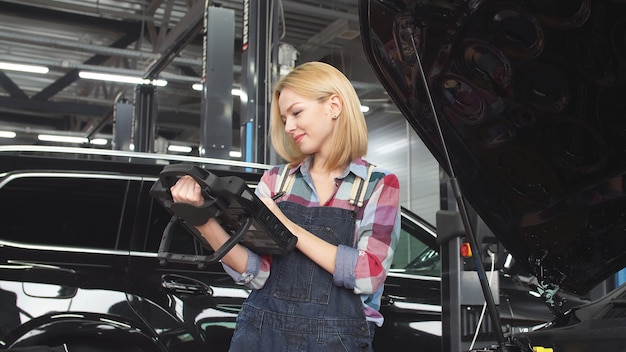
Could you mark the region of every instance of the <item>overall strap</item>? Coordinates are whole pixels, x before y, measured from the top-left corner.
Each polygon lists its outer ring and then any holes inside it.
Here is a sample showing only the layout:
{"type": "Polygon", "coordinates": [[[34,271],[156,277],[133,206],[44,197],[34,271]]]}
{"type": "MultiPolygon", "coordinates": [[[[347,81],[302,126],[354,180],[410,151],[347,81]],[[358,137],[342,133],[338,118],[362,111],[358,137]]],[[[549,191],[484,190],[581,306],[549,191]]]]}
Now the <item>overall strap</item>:
{"type": "Polygon", "coordinates": [[[356,177],[353,184],[352,191],[351,190],[349,201],[351,205],[355,205],[357,207],[362,207],[365,198],[366,192],[366,187],[364,191],[364,188],[369,182],[372,172],[376,165],[370,164],[368,167],[366,179],[365,180],[360,177],[356,177]]]}
{"type": "MultiPolygon", "coordinates": [[[[368,167],[366,179],[359,177],[355,177],[355,178],[350,195],[349,202],[352,205],[358,207],[362,207],[365,199],[367,186],[369,182],[372,172],[376,165],[370,164],[368,167]]],[[[291,189],[295,179],[295,173],[288,172],[291,168],[287,165],[285,165],[279,175],[277,182],[279,186],[275,193],[283,192],[288,193],[291,189]]]]}
{"type": "Polygon", "coordinates": [[[278,181],[279,186],[277,190],[276,189],[276,194],[283,192],[288,193],[291,189],[293,185],[295,178],[295,173],[292,173],[288,172],[292,169],[288,166],[290,165],[285,165],[282,171],[279,176],[278,181]]]}

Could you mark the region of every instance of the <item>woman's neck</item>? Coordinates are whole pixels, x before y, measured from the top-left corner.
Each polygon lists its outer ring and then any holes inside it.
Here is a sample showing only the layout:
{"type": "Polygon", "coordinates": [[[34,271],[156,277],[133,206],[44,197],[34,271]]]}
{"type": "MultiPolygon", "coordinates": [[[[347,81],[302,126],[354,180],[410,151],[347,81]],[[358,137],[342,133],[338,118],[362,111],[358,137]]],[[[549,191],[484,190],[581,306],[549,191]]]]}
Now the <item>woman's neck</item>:
{"type": "Polygon", "coordinates": [[[326,163],[327,159],[319,155],[315,155],[312,159],[310,170],[311,173],[316,174],[321,176],[324,175],[328,176],[337,177],[342,173],[345,167],[341,166],[337,167],[331,167],[326,163]]]}

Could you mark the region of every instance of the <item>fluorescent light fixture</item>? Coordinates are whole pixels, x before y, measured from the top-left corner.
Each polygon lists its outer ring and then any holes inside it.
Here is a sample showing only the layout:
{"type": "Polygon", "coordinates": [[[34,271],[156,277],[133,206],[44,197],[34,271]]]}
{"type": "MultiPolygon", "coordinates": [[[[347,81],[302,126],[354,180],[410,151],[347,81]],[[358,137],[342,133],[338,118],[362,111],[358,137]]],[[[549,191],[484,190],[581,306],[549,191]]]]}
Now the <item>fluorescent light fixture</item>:
{"type": "Polygon", "coordinates": [[[369,111],[371,109],[367,106],[365,106],[361,105],[360,108],[363,113],[364,111],[364,113],[369,111]]]}
{"type": "Polygon", "coordinates": [[[87,138],[83,137],[70,136],[56,135],[39,134],[38,139],[42,141],[57,142],[82,144],[90,142],[87,138]]]}
{"type": "MultiPolygon", "coordinates": [[[[231,94],[234,96],[241,96],[242,94],[242,90],[238,88],[234,88],[231,90],[231,94]]],[[[201,83],[196,83],[192,85],[192,89],[198,91],[202,91],[203,87],[203,84],[201,83]]]]}
{"type": "Polygon", "coordinates": [[[149,84],[162,87],[167,85],[168,81],[159,79],[153,80],[145,79],[140,77],[132,76],[101,73],[85,71],[79,71],[79,77],[85,79],[99,80],[104,81],[124,83],[135,84],[142,84],[147,85],[149,84]]]}
{"type": "Polygon", "coordinates": [[[173,145],[169,145],[168,147],[168,151],[173,152],[175,152],[188,153],[192,151],[192,148],[189,146],[173,145]]]}
{"type": "Polygon", "coordinates": [[[0,131],[0,138],[14,138],[16,137],[16,133],[12,131],[0,131]]]}
{"type": "Polygon", "coordinates": [[[106,145],[108,144],[108,140],[105,138],[95,138],[90,140],[90,144],[95,145],[106,145]]]}
{"type": "MultiPolygon", "coordinates": [[[[188,146],[178,145],[169,145],[168,147],[168,151],[170,152],[189,153],[192,151],[192,147],[188,146]]],[[[229,156],[233,158],[241,158],[243,154],[239,151],[229,151],[229,156]]]]}
{"type": "Polygon", "coordinates": [[[38,73],[45,74],[49,72],[48,67],[35,65],[31,65],[19,64],[4,62],[0,62],[0,70],[7,70],[24,72],[33,73],[38,73]]]}

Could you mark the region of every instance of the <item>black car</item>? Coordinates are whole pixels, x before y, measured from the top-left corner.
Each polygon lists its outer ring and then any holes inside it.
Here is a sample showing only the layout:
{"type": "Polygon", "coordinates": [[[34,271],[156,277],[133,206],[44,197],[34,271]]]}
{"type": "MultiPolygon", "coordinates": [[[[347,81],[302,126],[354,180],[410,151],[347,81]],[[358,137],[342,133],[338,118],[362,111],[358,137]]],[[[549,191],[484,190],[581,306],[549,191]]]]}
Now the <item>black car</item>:
{"type": "MultiPolygon", "coordinates": [[[[193,260],[213,254],[181,225],[170,231],[168,252],[186,255],[192,259],[187,263],[171,261],[159,255],[164,231],[172,215],[149,194],[164,166],[180,163],[199,165],[219,176],[238,176],[254,187],[266,165],[231,162],[218,163],[201,158],[89,149],[34,146],[0,146],[0,153],[0,296],[0,344],[4,349],[40,345],[54,346],[67,345],[70,351],[80,348],[84,351],[227,351],[239,309],[250,290],[235,284],[218,263],[208,264],[193,260]]],[[[402,242],[387,281],[381,309],[386,318],[384,326],[376,335],[374,345],[378,351],[412,351],[417,345],[437,352],[441,345],[440,261],[434,228],[407,209],[402,209],[402,242]]],[[[511,326],[529,327],[551,315],[542,301],[529,295],[527,287],[499,271],[501,296],[502,300],[503,321],[511,326]],[[529,304],[537,310],[532,314],[523,313],[529,304]],[[520,319],[514,320],[505,318],[510,312],[520,319]]],[[[488,328],[479,340],[493,340],[488,328]]],[[[473,332],[468,328],[468,340],[473,332]]]]}
{"type": "MultiPolygon", "coordinates": [[[[0,152],[0,200],[3,204],[0,216],[0,296],[3,300],[0,328],[0,343],[4,348],[37,345],[65,345],[89,351],[189,351],[226,350],[237,312],[248,291],[234,284],[218,263],[202,267],[172,262],[164,263],[157,258],[160,242],[171,215],[150,196],[149,192],[165,165],[186,161],[209,167],[217,175],[237,176],[254,185],[263,170],[250,163],[245,171],[234,162],[208,166],[208,159],[128,153],[102,150],[23,146],[3,146],[0,152]]],[[[181,231],[173,231],[171,249],[182,254],[203,255],[209,252],[181,225],[181,231]]]]}
{"type": "MultiPolygon", "coordinates": [[[[376,333],[373,348],[377,351],[393,351],[406,352],[415,351],[415,345],[426,351],[443,351],[442,301],[447,299],[442,293],[442,265],[441,246],[437,236],[436,228],[420,217],[406,208],[402,208],[402,225],[400,243],[394,257],[393,263],[385,283],[385,288],[382,299],[381,310],[385,318],[385,323],[376,333]]],[[[488,346],[496,342],[495,329],[502,329],[509,334],[531,330],[555,318],[555,313],[541,295],[537,287],[537,279],[522,268],[510,256],[506,251],[498,251],[491,262],[486,264],[487,274],[491,281],[492,292],[496,297],[497,305],[501,326],[497,327],[483,312],[485,300],[478,284],[478,274],[472,266],[472,258],[464,258],[462,268],[463,296],[460,321],[460,344],[464,350],[488,346]]],[[[565,295],[561,309],[565,310],[588,302],[588,296],[565,295]]]]}
{"type": "MultiPolygon", "coordinates": [[[[624,118],[626,90],[626,4],[622,1],[605,0],[529,1],[505,0],[494,1],[446,0],[361,0],[359,4],[361,31],[364,49],[371,66],[393,101],[448,175],[460,214],[467,208],[474,209],[490,230],[522,268],[536,278],[535,286],[557,315],[542,325],[518,334],[497,334],[498,350],[593,351],[623,351],[625,344],[624,285],[594,302],[571,309],[562,309],[559,294],[582,297],[626,267],[626,143],[624,118]]],[[[471,241],[471,226],[464,225],[471,241]]]]}

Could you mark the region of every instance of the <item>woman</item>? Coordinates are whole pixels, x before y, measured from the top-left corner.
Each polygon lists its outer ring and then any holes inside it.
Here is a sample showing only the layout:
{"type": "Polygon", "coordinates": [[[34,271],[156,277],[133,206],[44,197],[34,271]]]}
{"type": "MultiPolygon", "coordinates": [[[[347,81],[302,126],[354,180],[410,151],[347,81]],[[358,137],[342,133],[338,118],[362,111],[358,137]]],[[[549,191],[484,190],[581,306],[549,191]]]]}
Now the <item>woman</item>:
{"type": "MultiPolygon", "coordinates": [[[[271,111],[270,132],[274,149],[288,162],[264,172],[256,191],[258,196],[298,239],[295,251],[285,256],[259,255],[238,244],[222,260],[225,269],[236,281],[253,289],[237,319],[237,325],[231,344],[231,351],[370,351],[375,327],[383,325],[383,317],[378,311],[385,278],[392,261],[400,232],[399,181],[393,173],[374,167],[362,159],[367,150],[367,128],[358,97],[348,79],[331,65],[310,61],[299,66],[279,81],[274,90],[271,111]]],[[[185,175],[171,189],[174,202],[204,203],[197,182],[185,175]]],[[[229,237],[215,219],[197,228],[213,248],[219,248],[229,237]]]]}

